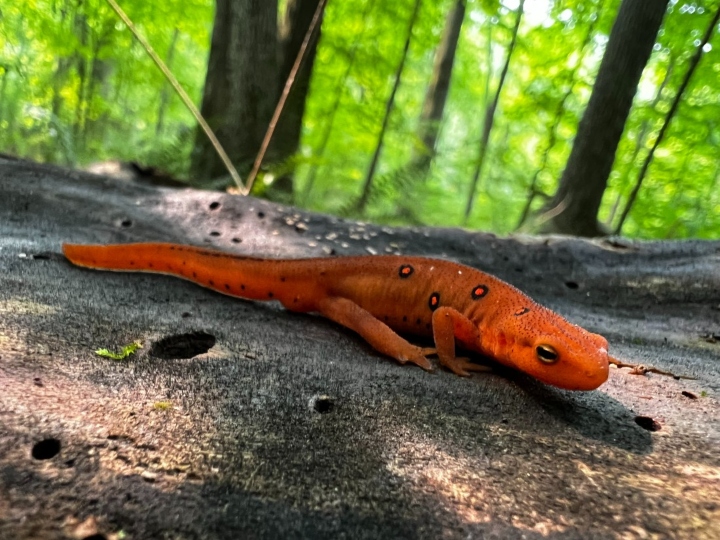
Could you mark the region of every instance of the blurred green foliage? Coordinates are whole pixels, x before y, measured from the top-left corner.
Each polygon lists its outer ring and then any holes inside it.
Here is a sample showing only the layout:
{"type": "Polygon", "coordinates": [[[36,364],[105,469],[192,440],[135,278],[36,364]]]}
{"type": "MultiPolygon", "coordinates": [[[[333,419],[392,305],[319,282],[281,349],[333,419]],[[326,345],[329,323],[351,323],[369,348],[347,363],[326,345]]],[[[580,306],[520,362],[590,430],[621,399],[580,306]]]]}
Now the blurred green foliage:
{"type": "MultiPolygon", "coordinates": [[[[194,121],[131,35],[103,0],[76,2],[57,0],[0,0],[0,150],[30,158],[77,166],[107,159],[131,160],[159,167],[178,177],[185,177],[194,136],[194,121]]],[[[469,227],[504,233],[515,231],[535,177],[535,209],[553,192],[568,157],[620,0],[534,0],[527,2],[518,42],[501,99],[469,227]]],[[[364,218],[389,223],[418,223],[447,226],[460,224],[480,139],[488,89],[493,92],[514,21],[518,0],[469,0],[436,157],[429,175],[423,179],[408,165],[417,141],[417,123],[441,33],[452,1],[423,2],[392,116],[374,190],[364,218]],[[397,212],[398,202],[412,200],[413,215],[397,212]]],[[[314,210],[333,213],[351,213],[375,145],[414,0],[334,2],[328,3],[308,100],[300,155],[282,165],[294,167],[298,203],[314,210]],[[332,130],[325,152],[317,151],[330,126],[332,130]],[[305,186],[312,169],[316,175],[310,191],[305,186]],[[338,91],[341,103],[335,112],[333,107],[338,91]]],[[[622,233],[645,238],[719,237],[720,233],[720,43],[712,39],[655,159],[622,233]]],[[[672,2],[628,120],[599,217],[608,224],[619,215],[698,42],[718,2],[672,2]]],[[[198,103],[203,86],[214,8],[212,0],[149,2],[124,0],[121,5],[198,103]]]]}

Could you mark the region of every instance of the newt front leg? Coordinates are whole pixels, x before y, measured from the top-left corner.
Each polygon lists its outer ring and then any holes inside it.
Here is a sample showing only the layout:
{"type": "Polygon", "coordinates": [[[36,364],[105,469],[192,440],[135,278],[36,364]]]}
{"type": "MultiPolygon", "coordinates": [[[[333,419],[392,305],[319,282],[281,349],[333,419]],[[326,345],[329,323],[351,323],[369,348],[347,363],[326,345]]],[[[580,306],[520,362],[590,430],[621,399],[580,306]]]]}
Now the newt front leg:
{"type": "Polygon", "coordinates": [[[326,297],[318,302],[318,308],[321,314],[339,324],[356,332],[362,337],[376,350],[395,359],[401,363],[411,362],[428,371],[433,371],[433,365],[425,356],[436,353],[434,348],[422,348],[411,344],[400,336],[389,327],[370,313],[352,301],[341,297],[326,297]]]}
{"type": "Polygon", "coordinates": [[[471,376],[470,371],[491,371],[489,367],[471,362],[468,358],[455,356],[455,342],[456,338],[465,343],[472,344],[478,344],[481,338],[478,327],[468,318],[451,307],[443,306],[435,310],[432,317],[433,336],[441,364],[457,375],[464,376],[471,376]]]}

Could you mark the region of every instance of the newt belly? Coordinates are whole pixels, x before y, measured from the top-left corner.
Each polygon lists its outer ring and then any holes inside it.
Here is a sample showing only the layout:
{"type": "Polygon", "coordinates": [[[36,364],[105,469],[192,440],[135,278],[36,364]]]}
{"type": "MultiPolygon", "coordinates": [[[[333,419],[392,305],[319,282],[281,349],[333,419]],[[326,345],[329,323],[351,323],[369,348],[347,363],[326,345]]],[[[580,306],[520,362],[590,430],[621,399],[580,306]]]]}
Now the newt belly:
{"type": "Polygon", "coordinates": [[[317,312],[358,333],[378,351],[403,363],[411,362],[427,370],[433,369],[427,355],[437,353],[441,365],[461,376],[483,367],[455,355],[456,341],[465,348],[491,357],[503,364],[522,371],[548,384],[571,390],[593,390],[607,380],[609,363],[606,339],[571,323],[552,311],[538,304],[514,287],[493,276],[470,267],[438,259],[398,256],[368,256],[300,259],[265,259],[232,255],[218,251],[169,243],[140,243],[121,245],[63,245],[63,253],[74,265],[101,270],[150,272],[168,274],[186,279],[224,294],[252,300],[277,300],[287,309],[300,312],[317,312]],[[436,349],[421,348],[406,341],[398,332],[433,336],[436,349]]]}

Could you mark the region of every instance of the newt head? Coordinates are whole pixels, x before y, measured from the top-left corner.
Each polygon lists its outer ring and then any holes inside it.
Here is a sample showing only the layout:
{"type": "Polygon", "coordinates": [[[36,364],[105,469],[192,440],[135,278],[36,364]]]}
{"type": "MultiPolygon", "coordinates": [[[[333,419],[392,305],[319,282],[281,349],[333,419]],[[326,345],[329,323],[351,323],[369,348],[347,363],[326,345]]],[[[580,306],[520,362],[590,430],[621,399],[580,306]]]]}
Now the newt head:
{"type": "Polygon", "coordinates": [[[501,362],[522,371],[547,384],[570,390],[594,390],[607,380],[609,373],[608,343],[604,337],[590,332],[569,322],[550,310],[535,304],[532,309],[524,308],[515,311],[495,324],[493,328],[481,330],[483,337],[483,350],[487,350],[501,362]]]}

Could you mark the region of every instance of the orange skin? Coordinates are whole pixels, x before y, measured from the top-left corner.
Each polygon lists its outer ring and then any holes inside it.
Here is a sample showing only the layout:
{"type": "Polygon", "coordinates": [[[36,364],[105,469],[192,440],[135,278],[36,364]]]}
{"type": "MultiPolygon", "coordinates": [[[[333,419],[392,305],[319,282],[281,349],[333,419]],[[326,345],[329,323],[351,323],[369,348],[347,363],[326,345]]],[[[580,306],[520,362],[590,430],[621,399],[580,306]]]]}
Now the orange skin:
{"type": "Polygon", "coordinates": [[[256,300],[279,300],[288,311],[317,312],[359,334],[378,351],[402,363],[411,362],[427,370],[433,369],[427,355],[437,353],[441,365],[460,376],[486,369],[454,354],[456,341],[465,348],[493,358],[504,365],[520,370],[545,383],[569,390],[594,390],[608,379],[609,363],[606,339],[572,324],[503,281],[473,268],[442,260],[400,256],[368,256],[280,260],[245,257],[196,247],[164,243],[141,243],[122,245],[63,245],[63,253],[74,265],[103,270],[151,272],[175,275],[227,295],[256,300]],[[433,336],[436,349],[420,348],[407,341],[395,332],[433,336]]]}

